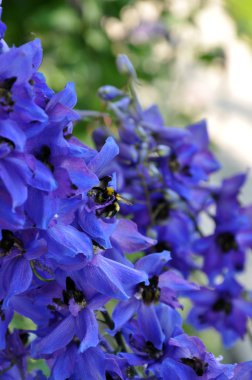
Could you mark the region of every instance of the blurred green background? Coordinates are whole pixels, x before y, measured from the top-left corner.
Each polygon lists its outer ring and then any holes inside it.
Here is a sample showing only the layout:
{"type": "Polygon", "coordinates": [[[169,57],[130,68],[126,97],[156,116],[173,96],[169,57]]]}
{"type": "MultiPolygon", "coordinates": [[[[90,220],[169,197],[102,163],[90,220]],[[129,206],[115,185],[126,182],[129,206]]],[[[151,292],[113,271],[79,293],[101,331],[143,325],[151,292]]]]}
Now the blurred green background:
{"type": "MultiPolygon", "coordinates": [[[[136,67],[140,79],[149,83],[164,77],[166,81],[173,76],[173,68],[176,61],[177,47],[179,40],[178,28],[189,24],[193,25],[197,14],[209,1],[192,1],[193,5],[183,17],[178,17],[173,11],[173,1],[165,1],[97,0],[35,0],[25,0],[21,2],[16,0],[3,0],[3,19],[8,27],[6,35],[6,39],[9,44],[19,45],[36,37],[41,39],[44,51],[44,58],[42,69],[46,76],[49,84],[56,91],[62,89],[67,81],[75,81],[78,98],[78,107],[88,109],[99,109],[99,101],[96,96],[96,91],[99,86],[109,83],[120,87],[124,82],[124,78],[120,77],[115,66],[115,58],[118,53],[127,53],[136,67]],[[161,58],[156,56],[157,49],[162,43],[166,45],[166,54],[161,58]],[[140,18],[144,2],[147,7],[147,17],[140,18]]],[[[222,51],[217,47],[210,51],[199,51],[196,58],[204,64],[210,64],[223,55],[222,51]]],[[[246,1],[240,2],[231,0],[232,6],[228,6],[231,10],[236,8],[241,3],[250,3],[246,1]]],[[[239,12],[239,22],[243,16],[239,12]]]]}
{"type": "MultiPolygon", "coordinates": [[[[177,45],[179,41],[179,29],[186,25],[193,25],[198,12],[212,0],[192,0],[188,11],[180,17],[173,12],[174,4],[181,0],[148,0],[144,1],[122,0],[49,0],[25,0],[21,2],[17,0],[3,0],[3,19],[8,27],[6,35],[6,39],[9,44],[19,45],[36,37],[41,39],[44,51],[44,58],[42,69],[46,76],[49,84],[56,91],[62,89],[67,81],[75,81],[78,98],[78,107],[88,109],[99,109],[99,101],[95,93],[99,86],[109,83],[121,87],[125,81],[117,72],[115,65],[115,58],[119,52],[128,54],[136,67],[140,79],[149,83],[158,78],[164,78],[167,82],[173,75],[173,66],[177,58],[177,45]],[[155,13],[154,17],[137,18],[137,12],[141,13],[141,3],[149,4],[149,12],[155,13]],[[156,58],[156,49],[162,42],[167,44],[169,53],[161,59],[156,58]]],[[[237,29],[241,36],[245,37],[251,41],[252,37],[252,8],[250,0],[228,0],[224,4],[237,24],[237,29]]],[[[213,64],[224,57],[221,47],[217,46],[209,51],[197,50],[194,58],[204,64],[213,64]]]]}
{"type": "MultiPolygon", "coordinates": [[[[17,0],[3,0],[3,19],[8,27],[6,35],[6,39],[9,44],[19,45],[36,37],[41,39],[44,51],[44,61],[41,69],[46,75],[49,85],[56,91],[62,89],[67,81],[75,81],[78,98],[78,107],[82,109],[99,109],[100,105],[96,92],[100,85],[111,84],[121,87],[125,81],[116,71],[115,58],[118,53],[126,53],[132,60],[136,68],[140,79],[149,84],[164,80],[169,84],[169,79],[174,78],[174,69],[177,63],[180,38],[180,30],[189,25],[195,28],[195,19],[197,15],[212,0],[191,0],[186,12],[181,15],[174,11],[174,4],[184,3],[180,0],[148,0],[144,1],[122,0],[49,0],[25,0],[21,2],[17,0]],[[162,45],[165,47],[163,55],[158,54],[162,45]],[[144,9],[143,2],[148,16],[141,14],[144,9]]],[[[237,31],[248,39],[252,39],[252,6],[249,0],[229,0],[224,4],[237,24],[237,31]]],[[[225,57],[225,53],[220,45],[208,50],[193,46],[195,59],[203,65],[221,64],[225,57]]],[[[193,110],[185,111],[182,105],[174,118],[170,115],[171,122],[187,122],[194,117],[193,110]]]]}

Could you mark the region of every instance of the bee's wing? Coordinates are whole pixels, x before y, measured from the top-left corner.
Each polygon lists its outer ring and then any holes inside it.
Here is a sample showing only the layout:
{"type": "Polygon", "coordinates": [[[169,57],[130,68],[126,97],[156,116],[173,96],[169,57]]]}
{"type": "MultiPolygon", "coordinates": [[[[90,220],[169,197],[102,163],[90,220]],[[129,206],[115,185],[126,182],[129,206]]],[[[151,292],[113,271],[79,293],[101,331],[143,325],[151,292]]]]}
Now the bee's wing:
{"type": "Polygon", "coordinates": [[[124,203],[128,205],[133,205],[133,203],[127,199],[118,194],[116,196],[117,201],[124,203]]]}

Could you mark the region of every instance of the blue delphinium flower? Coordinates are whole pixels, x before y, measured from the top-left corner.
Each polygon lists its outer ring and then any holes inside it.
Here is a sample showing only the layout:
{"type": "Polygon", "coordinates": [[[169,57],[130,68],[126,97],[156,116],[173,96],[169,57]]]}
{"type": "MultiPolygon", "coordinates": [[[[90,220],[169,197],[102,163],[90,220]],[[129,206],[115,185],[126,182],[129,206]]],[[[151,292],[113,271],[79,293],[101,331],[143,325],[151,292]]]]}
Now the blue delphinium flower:
{"type": "MultiPolygon", "coordinates": [[[[190,337],[182,332],[179,319],[174,309],[167,319],[167,310],[168,306],[161,304],[158,308],[158,315],[164,336],[162,346],[158,347],[145,333],[140,327],[135,319],[126,325],[123,333],[133,353],[122,353],[121,355],[128,360],[131,365],[145,365],[146,370],[146,374],[154,374],[159,379],[165,380],[171,376],[175,379],[180,380],[188,379],[189,380],[202,378],[206,380],[215,379],[219,379],[219,376],[223,376],[223,380],[232,378],[234,371],[234,365],[229,365],[221,364],[220,360],[216,359],[212,353],[207,352],[205,346],[198,337],[190,337]]],[[[149,328],[153,329],[150,323],[149,328]]]]}
{"type": "Polygon", "coordinates": [[[248,362],[241,363],[236,366],[234,370],[234,375],[232,378],[232,380],[240,380],[238,379],[245,380],[250,380],[252,375],[252,361],[248,361],[248,362]]]}
{"type": "Polygon", "coordinates": [[[49,379],[52,380],[61,380],[66,378],[76,380],[88,379],[93,380],[106,380],[105,369],[106,364],[104,352],[98,347],[93,347],[89,348],[84,352],[79,352],[79,345],[77,342],[73,342],[65,349],[60,352],[57,356],[52,366],[52,373],[49,379]]]}
{"type": "Polygon", "coordinates": [[[83,352],[90,347],[94,347],[99,343],[98,330],[98,324],[95,317],[94,310],[100,308],[104,303],[106,298],[102,297],[90,290],[86,283],[84,291],[83,283],[76,274],[72,277],[62,274],[59,278],[59,282],[66,282],[60,286],[56,284],[54,290],[53,297],[47,306],[51,313],[51,319],[48,326],[45,331],[38,331],[37,334],[42,336],[33,341],[32,350],[34,356],[50,354],[64,347],[76,336],[80,341],[80,351],[83,352]]]}
{"type": "Polygon", "coordinates": [[[15,330],[11,333],[8,331],[6,335],[6,342],[7,340],[6,348],[0,352],[0,375],[1,379],[6,380],[22,380],[28,378],[27,365],[27,361],[29,353],[28,343],[28,339],[29,335],[26,331],[19,330],[15,330]]]}
{"type": "Polygon", "coordinates": [[[113,333],[122,328],[124,324],[128,321],[135,315],[137,315],[143,330],[152,334],[153,341],[157,346],[162,340],[162,334],[158,318],[157,318],[155,305],[160,302],[168,305],[174,308],[182,308],[182,306],[177,299],[178,295],[184,295],[189,291],[197,288],[196,285],[187,282],[184,278],[174,271],[170,270],[164,270],[167,266],[170,260],[170,255],[166,250],[161,253],[154,253],[146,256],[138,260],[135,265],[136,268],[146,272],[149,278],[149,283],[140,282],[135,288],[135,292],[132,297],[128,300],[118,303],[113,312],[112,317],[114,324],[114,328],[113,333]],[[152,329],[148,329],[151,323],[152,329]]]}
{"type": "Polygon", "coordinates": [[[214,327],[221,335],[223,340],[224,346],[229,347],[239,338],[243,338],[247,331],[247,326],[248,318],[252,316],[252,304],[251,300],[244,297],[244,289],[233,277],[229,276],[224,281],[224,282],[214,288],[203,287],[197,292],[192,291],[190,297],[194,305],[189,314],[188,320],[193,326],[199,330],[209,327],[214,327]]]}
{"type": "MultiPolygon", "coordinates": [[[[192,243],[195,238],[200,236],[198,228],[198,214],[209,205],[211,192],[203,183],[207,181],[210,174],[219,168],[219,164],[209,149],[209,141],[205,121],[193,124],[184,129],[165,126],[164,122],[156,106],[152,106],[145,110],[142,109],[136,95],[134,87],[131,82],[132,96],[110,87],[101,88],[98,93],[106,103],[114,121],[118,126],[118,143],[120,150],[115,168],[122,191],[132,202],[133,206],[122,205],[122,212],[127,215],[131,215],[143,234],[150,233],[159,240],[155,251],[171,250],[172,260],[172,265],[186,275],[198,267],[193,255],[192,243]],[[183,228],[184,234],[176,233],[176,224],[183,228]]],[[[94,133],[95,144],[100,147],[106,136],[111,132],[107,129],[97,129],[94,133]]]]}
{"type": "Polygon", "coordinates": [[[0,303],[0,350],[4,349],[6,346],[6,333],[9,325],[13,317],[14,313],[12,306],[11,308],[10,306],[7,310],[2,308],[3,300],[0,303]]]}
{"type": "MultiPolygon", "coordinates": [[[[0,189],[4,206],[1,211],[1,237],[0,241],[1,255],[0,275],[1,287],[1,348],[5,347],[5,334],[14,311],[32,319],[38,326],[32,348],[34,355],[50,355],[72,341],[76,334],[80,341],[76,362],[81,363],[77,358],[81,353],[85,356],[89,347],[96,347],[99,342],[98,325],[94,312],[112,297],[125,299],[131,295],[136,284],[147,280],[146,274],[132,267],[131,262],[119,263],[95,251],[113,247],[110,238],[118,223],[115,216],[119,209],[120,197],[116,190],[115,177],[111,171],[110,163],[118,152],[118,147],[113,138],[109,138],[99,152],[87,147],[72,136],[73,123],[78,119],[78,114],[71,108],[77,103],[73,85],[69,83],[60,93],[56,94],[48,88],[42,75],[36,73],[42,58],[42,51],[39,40],[17,47],[3,49],[0,58],[1,107],[0,114],[1,174],[0,189]],[[101,186],[106,176],[112,180],[101,186]],[[82,268],[84,272],[77,272],[82,268]]],[[[129,251],[136,250],[142,245],[150,245],[136,229],[136,241],[130,241],[129,251]]],[[[120,238],[118,231],[113,241],[120,238]]],[[[127,225],[128,230],[132,229],[129,221],[127,225]]],[[[123,255],[123,249],[117,245],[123,255]]],[[[124,238],[124,246],[128,244],[124,238]]]]}
{"type": "Polygon", "coordinates": [[[44,239],[38,239],[38,232],[27,230],[21,234],[14,234],[10,231],[4,229],[2,232],[2,239],[0,242],[0,251],[2,259],[0,269],[0,298],[4,299],[3,308],[7,308],[12,296],[23,292],[30,287],[33,277],[33,273],[31,265],[33,260],[38,260],[46,251],[46,243],[44,239]]]}
{"type": "Polygon", "coordinates": [[[168,357],[162,364],[161,372],[164,380],[165,379],[173,374],[174,379],[180,380],[203,379],[201,380],[220,379],[231,379],[234,372],[234,365],[227,365],[220,363],[220,359],[216,359],[212,353],[207,352],[205,347],[198,337],[190,337],[184,333],[173,337],[169,340],[170,350],[168,357]]]}
{"type": "Polygon", "coordinates": [[[245,174],[241,174],[224,180],[222,186],[218,189],[213,189],[213,197],[215,198],[216,210],[215,215],[211,216],[215,223],[215,229],[213,234],[203,237],[195,241],[193,246],[196,253],[199,253],[203,258],[203,269],[212,281],[219,274],[224,273],[227,271],[235,273],[243,270],[246,259],[246,251],[252,247],[252,228],[250,212],[250,208],[242,207],[239,202],[238,197],[240,189],[246,178],[245,174]]]}
{"type": "MultiPolygon", "coordinates": [[[[117,140],[120,150],[114,166],[119,182],[119,189],[133,202],[132,206],[122,205],[122,213],[129,216],[139,225],[140,232],[156,238],[157,243],[147,251],[154,260],[155,252],[170,251],[172,260],[168,263],[187,276],[197,270],[203,270],[208,277],[212,296],[218,299],[221,287],[216,285],[216,278],[220,275],[224,278],[228,270],[234,274],[244,268],[246,250],[251,247],[252,227],[251,208],[241,206],[238,200],[238,193],[246,178],[243,174],[224,180],[221,187],[206,186],[210,174],[219,169],[220,165],[209,149],[209,140],[205,120],[198,122],[183,129],[166,126],[156,106],[152,106],[145,110],[141,106],[134,87],[136,76],[127,60],[122,59],[126,72],[129,77],[130,94],[110,86],[101,87],[99,95],[105,103],[111,119],[109,124],[114,123],[117,127],[117,140]],[[216,226],[212,234],[206,234],[200,224],[202,215],[212,218],[216,226]],[[197,255],[203,258],[198,260],[197,255]]],[[[121,302],[115,308],[113,318],[115,323],[114,332],[126,325],[137,323],[140,317],[142,326],[150,326],[151,322],[146,323],[142,316],[141,296],[139,300],[134,299],[121,302]]],[[[153,277],[149,277],[149,285],[144,285],[141,295],[147,293],[151,298],[151,304],[161,300],[160,275],[156,273],[153,277]]],[[[229,334],[226,338],[226,344],[232,345],[236,339],[243,336],[246,331],[246,320],[238,333],[234,326],[232,332],[225,332],[225,326],[220,323],[219,330],[222,335],[229,334]]],[[[230,298],[236,298],[235,303],[243,316],[250,315],[250,303],[240,300],[241,290],[236,294],[230,294],[230,298]]],[[[99,148],[107,136],[111,134],[111,129],[104,127],[94,130],[94,141],[99,148]]],[[[161,332],[154,327],[147,334],[153,334],[152,342],[159,350],[163,338],[161,332]]],[[[206,288],[202,287],[200,291],[192,291],[192,298],[199,299],[206,288]]],[[[230,280],[226,279],[223,284],[227,284],[230,280]]],[[[222,376],[220,371],[215,377],[222,376]]],[[[223,379],[230,378],[223,374],[223,379]]]]}
{"type": "Polygon", "coordinates": [[[164,133],[157,131],[157,139],[161,139],[162,143],[170,147],[170,152],[157,159],[159,163],[161,171],[164,177],[165,184],[173,189],[181,196],[189,201],[190,201],[193,196],[192,187],[198,185],[202,181],[207,180],[209,174],[219,169],[219,164],[208,148],[209,144],[209,140],[206,127],[206,122],[204,121],[188,126],[184,137],[172,141],[166,140],[165,131],[164,133]]]}
{"type": "Polygon", "coordinates": [[[160,208],[158,209],[159,203],[155,209],[156,213],[156,220],[158,224],[155,228],[157,243],[151,250],[157,251],[161,251],[164,249],[171,251],[172,257],[171,266],[179,270],[184,276],[188,276],[191,271],[200,267],[194,259],[192,247],[195,236],[198,236],[193,222],[187,214],[171,205],[170,207],[161,201],[160,204],[160,208]]]}
{"type": "Polygon", "coordinates": [[[122,330],[123,337],[124,337],[132,352],[128,353],[121,353],[121,356],[127,359],[130,365],[141,366],[146,365],[150,366],[155,364],[157,362],[159,366],[166,356],[168,348],[169,339],[179,333],[182,333],[182,319],[177,311],[169,306],[160,303],[156,308],[155,317],[155,323],[149,323],[142,327],[142,320],[133,318],[125,324],[122,330]]]}
{"type": "MultiPolygon", "coordinates": [[[[3,41],[5,26],[0,22],[0,279],[0,373],[2,380],[44,380],[45,376],[39,371],[27,372],[27,361],[29,357],[46,360],[51,372],[49,380],[107,380],[174,379],[232,379],[234,366],[220,364],[198,338],[191,338],[184,334],[181,317],[176,309],[183,308],[178,295],[191,296],[197,311],[196,295],[211,291],[206,288],[199,289],[171,267],[173,266],[186,276],[201,266],[194,262],[194,247],[204,238],[199,225],[201,213],[207,213],[209,205],[217,204],[216,221],[224,224],[228,198],[239,217],[240,228],[233,239],[244,248],[250,246],[251,208],[240,208],[236,195],[241,178],[225,182],[220,189],[202,185],[219,166],[210,150],[205,121],[181,129],[165,126],[157,107],[142,108],[135,92],[136,72],[128,58],[122,54],[117,61],[118,69],[128,77],[132,96],[112,86],[106,86],[99,91],[101,98],[106,101],[110,114],[119,126],[117,141],[99,129],[96,134],[98,151],[85,145],[72,135],[74,126],[80,114],[73,110],[77,100],[73,84],[69,82],[59,94],[51,90],[38,70],[42,60],[42,49],[38,39],[18,47],[10,47],[3,41]],[[10,323],[15,312],[30,319],[35,325],[34,330],[11,332],[10,323]],[[141,259],[133,260],[132,254],[136,254],[141,259]]],[[[238,316],[244,322],[250,310],[250,303],[241,299],[242,288],[234,282],[233,290],[228,293],[226,282],[216,288],[211,311],[238,316]]],[[[235,372],[245,374],[248,366],[244,364],[235,372]]],[[[242,336],[245,326],[242,322],[240,329],[236,335],[242,336]]],[[[219,240],[219,245],[226,247],[226,241],[219,240]]]]}

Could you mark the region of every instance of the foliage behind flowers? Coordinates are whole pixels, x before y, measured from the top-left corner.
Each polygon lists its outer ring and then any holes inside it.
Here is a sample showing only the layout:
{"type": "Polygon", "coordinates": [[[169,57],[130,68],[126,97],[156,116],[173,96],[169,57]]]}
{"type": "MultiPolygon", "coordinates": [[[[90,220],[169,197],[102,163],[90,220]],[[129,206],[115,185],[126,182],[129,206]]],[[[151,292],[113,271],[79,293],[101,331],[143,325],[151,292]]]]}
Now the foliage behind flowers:
{"type": "Polygon", "coordinates": [[[179,309],[183,308],[179,296],[190,298],[194,305],[187,319],[199,329],[211,326],[219,330],[225,345],[230,346],[247,332],[247,321],[252,312],[252,305],[249,295],[236,280],[235,275],[245,267],[247,250],[252,245],[251,208],[241,206],[238,200],[238,193],[245,179],[243,174],[224,180],[221,187],[213,187],[208,184],[209,175],[220,167],[210,150],[205,121],[188,126],[185,130],[165,126],[156,106],[142,110],[135,91],[136,72],[126,56],[121,56],[118,61],[118,70],[128,76],[130,94],[109,85],[98,92],[106,104],[108,113],[104,118],[107,124],[116,126],[116,138],[112,138],[110,127],[96,129],[95,136],[98,150],[88,147],[72,135],[73,127],[80,115],[73,108],[77,100],[72,82],[56,94],[47,85],[44,77],[38,71],[42,58],[42,51],[39,39],[18,47],[9,48],[3,39],[5,27],[1,22],[0,27],[0,170],[0,227],[1,231],[0,300],[0,375],[3,380],[44,379],[48,378],[36,367],[36,360],[43,359],[49,367],[48,379],[54,380],[71,379],[109,380],[128,379],[192,379],[245,380],[252,376],[252,363],[224,364],[205,348],[201,339],[185,334],[179,309]],[[13,328],[12,320],[15,313],[32,321],[35,329],[13,328]],[[211,235],[204,233],[201,220],[203,214],[214,220],[215,227],[211,235]],[[203,271],[209,279],[206,284],[197,284],[192,281],[195,271],[203,271]],[[135,253],[139,256],[137,260],[128,258],[135,253]]]}
{"type": "MultiPolygon", "coordinates": [[[[169,90],[165,93],[173,107],[169,112],[170,120],[190,120],[198,110],[194,108],[187,111],[182,103],[178,101],[174,110],[174,91],[178,83],[185,82],[175,68],[181,65],[181,54],[185,49],[183,35],[192,29],[198,35],[198,29],[196,21],[197,17],[211,1],[194,0],[187,3],[187,11],[184,15],[180,15],[174,10],[175,1],[139,0],[52,0],[48,1],[37,0],[35,8],[33,0],[26,0],[22,8],[16,0],[4,0],[4,19],[8,25],[6,39],[11,44],[19,45],[25,41],[28,42],[36,37],[42,39],[44,58],[41,69],[46,75],[49,85],[54,89],[59,90],[64,87],[66,78],[75,82],[78,95],[78,108],[84,108],[97,109],[99,105],[96,90],[99,86],[110,83],[120,87],[125,81],[116,70],[115,61],[117,54],[123,52],[130,57],[137,69],[139,76],[144,83],[149,86],[154,83],[153,88],[158,88],[159,82],[169,81],[169,90]]],[[[225,55],[222,47],[217,45],[212,48],[203,48],[198,41],[190,45],[190,53],[194,58],[193,66],[204,65],[221,66],[225,55]]],[[[78,129],[79,134],[84,135],[83,129],[78,129]]],[[[162,93],[160,88],[156,93],[162,93]]]]}

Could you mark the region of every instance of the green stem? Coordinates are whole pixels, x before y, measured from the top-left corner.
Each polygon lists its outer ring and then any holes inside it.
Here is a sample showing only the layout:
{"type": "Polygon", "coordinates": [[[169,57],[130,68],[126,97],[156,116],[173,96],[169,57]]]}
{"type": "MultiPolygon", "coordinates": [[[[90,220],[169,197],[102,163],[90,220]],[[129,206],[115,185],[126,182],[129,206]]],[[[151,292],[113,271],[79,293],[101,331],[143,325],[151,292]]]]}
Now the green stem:
{"type": "MultiPolygon", "coordinates": [[[[114,337],[118,346],[118,351],[121,352],[127,352],[127,349],[124,341],[120,332],[117,332],[114,337]]],[[[114,323],[109,314],[107,311],[101,311],[102,316],[103,314],[104,320],[104,321],[111,330],[114,328],[114,323]]]]}

